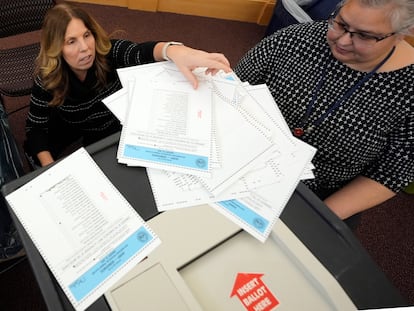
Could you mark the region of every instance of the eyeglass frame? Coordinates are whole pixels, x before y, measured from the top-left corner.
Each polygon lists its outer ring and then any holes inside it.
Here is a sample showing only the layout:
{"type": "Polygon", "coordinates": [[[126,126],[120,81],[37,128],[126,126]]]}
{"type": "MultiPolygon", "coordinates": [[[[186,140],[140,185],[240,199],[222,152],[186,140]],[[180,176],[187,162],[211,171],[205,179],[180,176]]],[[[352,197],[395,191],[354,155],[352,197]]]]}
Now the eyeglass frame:
{"type": "Polygon", "coordinates": [[[333,24],[334,23],[335,23],[342,27],[344,31],[340,36],[341,37],[346,34],[349,33],[349,34],[352,40],[355,34],[359,36],[361,38],[373,39],[375,40],[374,44],[390,37],[398,33],[399,32],[393,32],[385,35],[381,37],[376,36],[367,34],[365,34],[362,32],[349,31],[348,29],[348,25],[345,24],[337,21],[335,19],[339,12],[342,7],[338,7],[334,12],[332,12],[328,18],[328,28],[334,31],[335,31],[333,24]]]}

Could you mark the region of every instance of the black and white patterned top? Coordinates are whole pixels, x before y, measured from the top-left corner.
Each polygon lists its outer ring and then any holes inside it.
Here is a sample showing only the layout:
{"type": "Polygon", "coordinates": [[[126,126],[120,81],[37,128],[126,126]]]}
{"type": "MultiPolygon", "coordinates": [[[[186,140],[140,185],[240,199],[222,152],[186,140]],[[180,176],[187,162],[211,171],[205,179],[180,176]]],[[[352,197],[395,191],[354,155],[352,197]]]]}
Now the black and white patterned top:
{"type": "MultiPolygon", "coordinates": [[[[317,152],[313,160],[315,167],[315,179],[304,181],[315,192],[323,190],[337,190],[358,175],[363,175],[376,181],[397,192],[414,179],[414,64],[391,72],[376,73],[335,110],[319,125],[312,131],[303,135],[300,139],[317,148],[317,152]]],[[[291,129],[298,126],[314,93],[325,64],[327,65],[326,79],[319,93],[312,113],[305,127],[314,123],[335,101],[341,97],[367,73],[351,69],[334,58],[326,41],[327,23],[323,21],[292,25],[264,39],[247,53],[236,67],[235,72],[242,81],[247,81],[252,84],[267,84],[277,104],[291,129]]]]}
{"type": "Polygon", "coordinates": [[[91,143],[119,130],[120,130],[120,124],[118,120],[104,104],[101,100],[122,88],[116,69],[119,68],[154,62],[153,51],[156,42],[135,43],[124,40],[112,40],[112,47],[107,57],[111,69],[107,76],[108,83],[105,89],[99,91],[95,89],[96,80],[95,69],[93,65],[88,71],[85,81],[81,82],[70,69],[69,71],[69,92],[62,105],[52,108],[47,105],[52,100],[52,94],[44,88],[40,77],[36,76],[31,96],[29,113],[26,122],[26,150],[35,156],[39,151],[50,150],[48,135],[49,125],[49,119],[53,109],[53,116],[57,116],[60,122],[64,123],[68,129],[78,130],[86,142],[91,143]]]}

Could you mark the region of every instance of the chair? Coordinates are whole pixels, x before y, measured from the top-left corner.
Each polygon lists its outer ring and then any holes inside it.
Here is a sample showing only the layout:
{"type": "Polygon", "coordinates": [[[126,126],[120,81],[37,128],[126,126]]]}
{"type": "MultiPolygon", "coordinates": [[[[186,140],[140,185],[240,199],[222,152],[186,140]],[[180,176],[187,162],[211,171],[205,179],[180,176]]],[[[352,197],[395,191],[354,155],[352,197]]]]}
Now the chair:
{"type": "MultiPolygon", "coordinates": [[[[5,110],[2,104],[0,102],[0,188],[7,183],[24,175],[23,163],[22,163],[18,148],[16,144],[10,128],[5,110]]],[[[24,254],[23,248],[12,221],[4,196],[0,193],[0,263],[19,257],[24,254]]]]}
{"type": "Polygon", "coordinates": [[[340,0],[278,0],[276,3],[273,14],[265,33],[265,37],[280,29],[292,24],[308,22],[315,20],[326,20],[336,7],[340,0]]]}
{"type": "MultiPolygon", "coordinates": [[[[4,96],[16,97],[30,94],[33,83],[33,78],[35,59],[39,52],[40,46],[39,42],[10,48],[0,48],[0,98],[4,96]]],[[[10,37],[40,30],[46,13],[49,9],[55,5],[55,0],[0,0],[0,38],[10,37]]]]}

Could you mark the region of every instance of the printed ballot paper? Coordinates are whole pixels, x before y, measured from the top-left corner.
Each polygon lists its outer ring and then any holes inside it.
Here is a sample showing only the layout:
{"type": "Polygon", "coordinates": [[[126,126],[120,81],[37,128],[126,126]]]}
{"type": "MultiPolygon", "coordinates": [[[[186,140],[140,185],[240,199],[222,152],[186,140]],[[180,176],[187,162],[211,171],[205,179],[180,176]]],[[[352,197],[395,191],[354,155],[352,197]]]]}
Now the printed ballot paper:
{"type": "Polygon", "coordinates": [[[146,167],[158,211],[189,207],[201,204],[208,204],[262,242],[266,240],[281,212],[301,179],[313,178],[311,161],[317,149],[293,137],[291,132],[266,85],[251,85],[241,82],[235,74],[220,72],[214,76],[204,74],[203,68],[198,68],[194,71],[200,83],[195,91],[172,62],[161,62],[152,64],[119,69],[118,72],[123,88],[103,101],[118,117],[123,125],[118,151],[118,162],[146,167]]]}
{"type": "Polygon", "coordinates": [[[160,240],[106,177],[84,148],[81,148],[20,188],[5,197],[7,201],[27,232],[65,293],[76,310],[84,310],[98,298],[118,280],[160,244],[160,240]]]}
{"type": "Polygon", "coordinates": [[[128,107],[122,130],[118,152],[118,162],[127,164],[178,171],[184,173],[198,174],[208,176],[210,171],[211,163],[211,143],[212,127],[211,104],[211,92],[206,83],[200,82],[198,89],[194,90],[186,80],[172,79],[175,73],[165,68],[152,66],[147,67],[147,75],[135,76],[135,83],[128,89],[131,103],[128,107]]]}

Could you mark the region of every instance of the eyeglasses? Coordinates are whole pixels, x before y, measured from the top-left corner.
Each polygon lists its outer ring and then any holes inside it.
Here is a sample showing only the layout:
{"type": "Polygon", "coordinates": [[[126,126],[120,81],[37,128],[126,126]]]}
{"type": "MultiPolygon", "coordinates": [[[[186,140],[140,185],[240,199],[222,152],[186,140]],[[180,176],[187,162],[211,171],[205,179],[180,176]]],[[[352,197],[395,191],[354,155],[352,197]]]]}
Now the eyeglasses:
{"type": "Polygon", "coordinates": [[[396,34],[396,32],[393,32],[386,35],[380,37],[368,34],[361,32],[357,32],[349,31],[348,27],[346,24],[339,22],[335,20],[336,15],[332,14],[328,21],[328,25],[329,29],[336,33],[340,38],[345,34],[349,33],[355,45],[367,47],[375,45],[376,43],[392,36],[396,34]]]}

